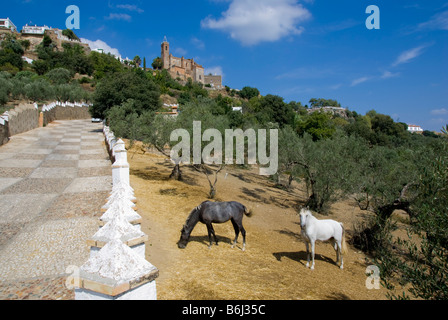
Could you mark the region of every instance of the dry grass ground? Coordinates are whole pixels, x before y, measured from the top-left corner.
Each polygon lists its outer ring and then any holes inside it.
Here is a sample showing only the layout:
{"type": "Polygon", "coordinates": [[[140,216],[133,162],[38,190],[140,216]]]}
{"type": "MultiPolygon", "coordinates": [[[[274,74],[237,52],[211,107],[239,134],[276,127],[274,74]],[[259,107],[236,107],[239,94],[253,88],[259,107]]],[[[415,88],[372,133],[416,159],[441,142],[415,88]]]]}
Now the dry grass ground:
{"type": "MultiPolygon", "coordinates": [[[[143,218],[143,231],[149,235],[150,240],[147,246],[147,259],[160,269],[160,276],[157,280],[158,297],[162,300],[227,300],[232,299],[265,300],[326,299],[346,299],[369,300],[385,299],[386,289],[367,290],[365,270],[368,265],[368,257],[351,246],[344,258],[344,271],[335,265],[336,255],[334,249],[327,243],[316,244],[316,269],[312,271],[306,267],[306,248],[300,237],[300,228],[297,208],[305,198],[304,189],[299,185],[293,185],[293,190],[287,191],[276,188],[272,182],[253,171],[233,168],[227,168],[219,174],[217,201],[239,201],[255,212],[252,218],[244,218],[243,223],[247,233],[247,250],[243,253],[241,236],[237,248],[231,249],[230,241],[235,236],[231,222],[221,225],[214,225],[220,244],[209,249],[206,226],[199,223],[193,231],[187,248],[182,250],[177,247],[181,229],[191,210],[208,198],[208,183],[204,175],[186,167],[182,167],[184,178],[183,182],[168,180],[172,167],[170,162],[163,156],[148,152],[143,154],[140,148],[129,150],[129,160],[131,167],[131,183],[138,199],[138,212],[143,218]]],[[[329,218],[344,222],[349,237],[354,223],[365,217],[364,213],[348,202],[340,202],[333,206],[329,218]]]]}

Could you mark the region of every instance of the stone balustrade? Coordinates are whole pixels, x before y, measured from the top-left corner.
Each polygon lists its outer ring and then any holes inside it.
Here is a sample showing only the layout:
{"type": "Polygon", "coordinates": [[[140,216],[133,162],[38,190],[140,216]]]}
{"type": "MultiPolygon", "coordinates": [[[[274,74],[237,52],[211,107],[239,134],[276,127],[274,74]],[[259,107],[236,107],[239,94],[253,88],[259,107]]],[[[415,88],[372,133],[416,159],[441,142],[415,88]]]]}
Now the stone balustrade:
{"type": "Polygon", "coordinates": [[[107,126],[103,126],[106,144],[113,163],[112,167],[113,183],[112,191],[103,209],[104,213],[99,220],[99,230],[86,242],[90,247],[90,258],[80,269],[77,281],[78,287],[75,291],[76,300],[157,300],[156,279],[159,274],[159,270],[145,259],[146,244],[148,237],[141,229],[141,216],[137,213],[135,204],[137,200],[134,195],[134,191],[130,185],[129,172],[129,164],[127,160],[127,153],[124,143],[121,139],[117,139],[107,126]]]}

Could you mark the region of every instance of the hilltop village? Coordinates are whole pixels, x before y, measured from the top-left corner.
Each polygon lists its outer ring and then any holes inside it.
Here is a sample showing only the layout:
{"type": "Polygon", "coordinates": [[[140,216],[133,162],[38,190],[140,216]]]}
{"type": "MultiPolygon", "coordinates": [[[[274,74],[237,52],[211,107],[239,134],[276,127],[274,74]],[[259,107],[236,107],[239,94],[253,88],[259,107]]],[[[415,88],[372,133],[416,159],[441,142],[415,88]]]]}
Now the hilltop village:
{"type": "MultiPolygon", "coordinates": [[[[77,37],[73,31],[68,29],[64,30],[47,26],[27,25],[23,26],[20,31],[10,18],[0,18],[0,42],[4,40],[6,37],[11,36],[22,44],[24,48],[22,59],[26,62],[31,65],[34,61],[39,59],[37,51],[45,36],[51,40],[51,44],[56,47],[56,51],[63,52],[67,46],[79,45],[87,56],[92,52],[105,53],[103,49],[96,48],[92,49],[88,43],[77,37]]],[[[153,70],[166,70],[171,77],[184,86],[189,81],[200,84],[210,91],[217,91],[212,96],[222,95],[234,97],[240,90],[230,88],[222,84],[222,75],[205,74],[204,67],[192,58],[178,57],[174,56],[171,52],[170,44],[165,36],[161,44],[160,57],[155,58],[152,64],[153,70]]],[[[347,109],[341,107],[337,102],[335,105],[333,100],[325,100],[331,103],[327,104],[321,102],[315,104],[310,101],[310,107],[306,106],[306,113],[313,113],[317,111],[347,118],[347,109]]],[[[167,113],[176,116],[179,109],[179,97],[173,98],[173,90],[162,93],[161,98],[167,113]]],[[[144,63],[138,55],[133,59],[125,58],[108,53],[125,66],[136,67],[149,71],[151,68],[146,68],[146,57],[144,63]]],[[[408,124],[408,131],[414,133],[421,133],[424,131],[420,126],[413,124],[408,124]]],[[[243,111],[240,100],[235,102],[232,106],[233,111],[243,111]]],[[[88,77],[83,77],[83,81],[88,82],[88,77]]],[[[252,97],[243,94],[241,97],[248,98],[252,97]]],[[[300,104],[293,109],[299,110],[300,104]]],[[[246,87],[250,89],[256,88],[246,87]]]]}
{"type": "MultiPolygon", "coordinates": [[[[0,40],[7,34],[15,35],[17,40],[24,41],[29,44],[22,58],[27,62],[30,63],[37,59],[35,51],[36,47],[42,42],[44,35],[49,36],[52,41],[56,44],[58,50],[63,50],[63,43],[75,43],[84,48],[86,55],[92,51],[88,43],[84,42],[69,30],[63,30],[45,25],[40,27],[36,25],[32,26],[27,24],[19,31],[17,27],[10,18],[0,19],[0,40]]],[[[170,52],[170,45],[165,36],[161,46],[161,59],[163,63],[163,69],[167,69],[172,77],[179,80],[186,81],[190,78],[194,81],[218,89],[222,89],[222,75],[204,74],[204,67],[200,65],[192,59],[187,59],[183,57],[174,57],[170,52]]],[[[122,63],[128,65],[135,62],[128,58],[123,58],[119,56],[114,57],[122,63]]],[[[98,52],[104,53],[104,49],[92,49],[98,52]]]]}

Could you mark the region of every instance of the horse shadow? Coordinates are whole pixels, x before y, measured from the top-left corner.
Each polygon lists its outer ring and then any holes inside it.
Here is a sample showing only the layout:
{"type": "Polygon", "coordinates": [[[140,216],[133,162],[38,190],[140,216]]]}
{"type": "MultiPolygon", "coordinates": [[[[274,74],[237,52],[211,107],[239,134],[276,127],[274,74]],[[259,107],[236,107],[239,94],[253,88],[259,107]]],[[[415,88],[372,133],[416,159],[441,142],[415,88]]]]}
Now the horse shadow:
{"type": "MultiPolygon", "coordinates": [[[[287,258],[297,262],[303,265],[304,266],[306,266],[307,260],[307,252],[305,251],[301,251],[297,252],[277,252],[273,253],[273,255],[277,260],[277,261],[281,262],[282,258],[287,258]]],[[[336,261],[332,259],[317,253],[315,255],[315,260],[319,260],[328,263],[332,264],[337,266],[337,265],[336,261]]]]}
{"type": "MultiPolygon", "coordinates": [[[[209,239],[208,235],[204,235],[202,236],[190,236],[189,241],[190,242],[197,242],[203,244],[205,244],[207,247],[209,244],[209,239]]],[[[218,244],[231,244],[233,241],[234,240],[227,237],[218,235],[216,235],[216,236],[218,240],[218,244]]],[[[212,235],[212,244],[215,245],[214,239],[212,235]]]]}

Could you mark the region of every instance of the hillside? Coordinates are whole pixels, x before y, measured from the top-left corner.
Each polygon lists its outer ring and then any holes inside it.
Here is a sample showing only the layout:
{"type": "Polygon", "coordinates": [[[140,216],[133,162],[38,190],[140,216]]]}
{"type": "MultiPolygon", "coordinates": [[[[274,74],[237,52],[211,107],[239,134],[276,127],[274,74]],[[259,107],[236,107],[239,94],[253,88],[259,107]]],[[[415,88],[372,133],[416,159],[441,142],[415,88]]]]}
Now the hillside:
{"type": "MultiPolygon", "coordinates": [[[[208,198],[208,183],[204,176],[193,169],[185,168],[184,182],[169,180],[170,171],[167,159],[159,154],[149,152],[142,154],[138,145],[130,149],[131,183],[139,200],[138,207],[143,219],[142,229],[150,236],[150,243],[146,258],[161,271],[156,287],[161,300],[245,300],[342,300],[372,300],[385,299],[386,290],[368,290],[365,285],[366,279],[366,267],[372,263],[371,258],[352,246],[345,258],[345,269],[341,271],[335,263],[336,254],[329,244],[317,244],[316,249],[316,269],[312,271],[306,267],[306,249],[301,239],[297,208],[306,202],[305,186],[294,182],[291,191],[276,189],[275,184],[252,170],[245,170],[229,167],[219,175],[217,201],[238,201],[253,210],[254,214],[251,218],[244,217],[243,223],[247,233],[247,250],[243,253],[241,236],[236,248],[232,250],[230,243],[235,234],[230,222],[222,225],[215,224],[214,228],[220,242],[209,250],[206,226],[198,223],[185,250],[177,248],[181,228],[192,209],[208,198]]],[[[349,239],[357,222],[367,219],[370,214],[359,210],[355,204],[348,201],[342,201],[333,205],[329,216],[318,218],[329,218],[344,222],[349,239]]]]}

